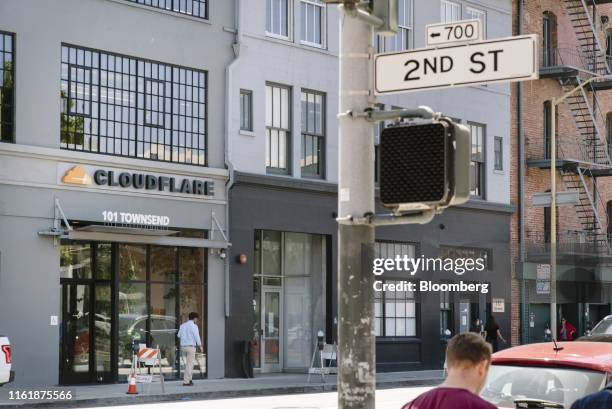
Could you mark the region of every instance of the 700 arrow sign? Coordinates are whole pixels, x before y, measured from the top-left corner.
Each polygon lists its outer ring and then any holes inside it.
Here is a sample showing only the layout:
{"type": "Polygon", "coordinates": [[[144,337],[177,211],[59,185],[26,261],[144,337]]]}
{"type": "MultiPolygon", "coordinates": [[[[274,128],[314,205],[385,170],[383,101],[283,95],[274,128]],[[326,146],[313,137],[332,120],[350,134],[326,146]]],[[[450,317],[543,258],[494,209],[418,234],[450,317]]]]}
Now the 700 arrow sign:
{"type": "Polygon", "coordinates": [[[479,41],[483,39],[482,26],[481,21],[477,19],[466,20],[449,23],[443,23],[431,24],[426,26],[426,43],[428,47],[454,43],[454,44],[461,43],[479,41]]]}

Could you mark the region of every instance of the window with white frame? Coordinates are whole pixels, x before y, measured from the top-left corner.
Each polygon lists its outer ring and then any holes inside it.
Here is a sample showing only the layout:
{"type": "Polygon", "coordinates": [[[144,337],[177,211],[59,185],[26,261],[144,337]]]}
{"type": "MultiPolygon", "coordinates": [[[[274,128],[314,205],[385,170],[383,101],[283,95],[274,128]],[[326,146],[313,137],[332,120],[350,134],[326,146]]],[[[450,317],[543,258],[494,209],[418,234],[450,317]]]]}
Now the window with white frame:
{"type": "Polygon", "coordinates": [[[398,31],[396,35],[392,37],[387,37],[377,36],[376,46],[378,52],[390,52],[407,50],[413,47],[413,25],[412,21],[413,11],[413,0],[398,0],[398,31]]]}
{"type": "Polygon", "coordinates": [[[441,22],[446,23],[461,20],[461,4],[454,2],[445,0],[441,0],[441,22]]]}
{"type": "Polygon", "coordinates": [[[300,0],[301,42],[308,45],[319,47],[323,47],[324,45],[325,30],[326,24],[325,19],[326,15],[326,7],[321,0],[300,0]]]}
{"type": "Polygon", "coordinates": [[[480,20],[482,26],[482,30],[484,38],[486,38],[486,12],[472,7],[466,7],[465,10],[465,15],[466,19],[476,19],[480,20]]]}
{"type": "Polygon", "coordinates": [[[289,0],[266,0],[266,32],[270,35],[286,38],[289,38],[290,6],[289,0]]]}
{"type": "MultiPolygon", "coordinates": [[[[375,291],[375,335],[383,337],[413,337],[417,336],[417,313],[415,292],[411,291],[375,291]]],[[[399,284],[400,281],[385,280],[384,284],[399,284]]]]}
{"type": "Polygon", "coordinates": [[[278,173],[288,173],[288,158],[290,135],[290,124],[291,90],[289,87],[273,84],[267,84],[266,89],[266,166],[269,172],[278,173]]]}

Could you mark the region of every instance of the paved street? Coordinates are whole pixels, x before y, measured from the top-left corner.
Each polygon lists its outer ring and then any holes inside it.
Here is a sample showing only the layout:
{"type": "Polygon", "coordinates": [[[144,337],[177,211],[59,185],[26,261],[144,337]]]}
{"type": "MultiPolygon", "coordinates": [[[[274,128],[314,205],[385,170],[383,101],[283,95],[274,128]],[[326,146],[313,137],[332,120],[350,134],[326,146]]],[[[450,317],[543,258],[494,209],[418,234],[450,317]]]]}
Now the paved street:
{"type": "MultiPolygon", "coordinates": [[[[187,400],[180,402],[172,402],[153,404],[115,406],[115,408],[136,409],[190,409],[194,408],[219,409],[241,409],[245,408],[254,409],[330,409],[337,408],[337,392],[332,392],[325,393],[280,395],[261,397],[254,397],[200,401],[194,400],[187,400]]],[[[385,389],[376,391],[376,409],[400,409],[404,403],[417,396],[421,393],[430,389],[430,387],[412,387],[408,388],[385,389]]]]}

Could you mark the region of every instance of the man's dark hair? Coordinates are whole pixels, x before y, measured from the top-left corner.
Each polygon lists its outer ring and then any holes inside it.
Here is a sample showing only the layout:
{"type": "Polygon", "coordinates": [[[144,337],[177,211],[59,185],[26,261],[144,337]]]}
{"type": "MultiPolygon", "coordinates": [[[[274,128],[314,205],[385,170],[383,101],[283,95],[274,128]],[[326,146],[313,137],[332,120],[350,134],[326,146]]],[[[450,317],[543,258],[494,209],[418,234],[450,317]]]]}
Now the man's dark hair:
{"type": "Polygon", "coordinates": [[[189,320],[192,320],[196,318],[199,318],[199,314],[195,312],[190,312],[188,316],[189,320]]]}
{"type": "Polygon", "coordinates": [[[479,335],[475,333],[463,333],[454,336],[449,342],[447,347],[446,356],[447,366],[450,367],[461,365],[463,363],[469,363],[473,366],[485,361],[490,361],[491,357],[491,346],[479,335]]]}

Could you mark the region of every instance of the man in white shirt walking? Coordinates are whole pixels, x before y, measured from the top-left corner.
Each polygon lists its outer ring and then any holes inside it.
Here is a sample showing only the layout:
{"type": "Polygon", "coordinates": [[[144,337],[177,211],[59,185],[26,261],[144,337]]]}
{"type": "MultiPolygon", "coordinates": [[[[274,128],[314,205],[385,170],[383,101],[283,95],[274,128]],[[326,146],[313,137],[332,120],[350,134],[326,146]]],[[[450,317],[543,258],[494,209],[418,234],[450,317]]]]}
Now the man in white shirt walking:
{"type": "Polygon", "coordinates": [[[201,351],[202,342],[201,341],[197,324],[200,316],[195,312],[189,312],[189,320],[182,324],[181,325],[177,334],[180,339],[180,344],[182,352],[185,354],[186,360],[184,375],[184,386],[193,386],[192,377],[195,360],[196,347],[201,351]]]}

